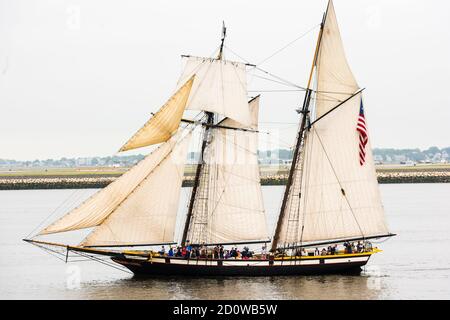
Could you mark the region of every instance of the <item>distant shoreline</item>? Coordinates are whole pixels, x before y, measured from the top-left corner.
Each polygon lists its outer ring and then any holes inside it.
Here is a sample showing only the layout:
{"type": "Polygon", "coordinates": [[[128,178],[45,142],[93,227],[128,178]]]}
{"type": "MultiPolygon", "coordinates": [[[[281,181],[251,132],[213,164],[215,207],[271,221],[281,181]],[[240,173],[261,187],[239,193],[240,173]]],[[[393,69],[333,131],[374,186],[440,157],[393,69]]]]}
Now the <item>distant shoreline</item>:
{"type": "MultiPolygon", "coordinates": [[[[117,170],[113,171],[101,170],[93,172],[80,170],[78,171],[68,171],[58,172],[49,171],[37,172],[28,172],[0,173],[0,190],[20,190],[43,189],[71,189],[94,188],[103,188],[120,176],[124,171],[117,170]]],[[[408,183],[450,183],[450,165],[437,167],[377,167],[377,174],[379,184],[408,183]]],[[[288,170],[286,166],[283,168],[261,168],[261,184],[265,186],[276,185],[285,185],[287,180],[288,170]]],[[[192,186],[193,182],[193,171],[188,169],[183,182],[183,186],[192,186]]]]}

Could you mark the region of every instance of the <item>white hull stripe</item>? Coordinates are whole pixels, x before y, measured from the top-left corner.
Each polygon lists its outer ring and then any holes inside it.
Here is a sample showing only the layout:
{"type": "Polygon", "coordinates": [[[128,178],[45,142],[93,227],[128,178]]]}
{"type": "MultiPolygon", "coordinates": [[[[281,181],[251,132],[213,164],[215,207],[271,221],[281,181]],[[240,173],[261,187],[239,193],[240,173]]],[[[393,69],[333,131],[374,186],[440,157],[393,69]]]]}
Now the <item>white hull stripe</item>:
{"type": "MultiPolygon", "coordinates": [[[[167,263],[181,265],[192,265],[209,266],[214,267],[220,265],[221,262],[223,266],[268,266],[270,265],[268,260],[255,260],[257,261],[249,260],[223,260],[219,261],[215,260],[204,260],[200,259],[198,260],[176,259],[154,258],[150,261],[153,263],[158,263],[165,264],[167,263]]],[[[273,261],[273,266],[284,266],[307,265],[332,264],[348,263],[355,262],[367,262],[370,256],[360,256],[356,257],[328,258],[309,259],[299,260],[277,260],[273,261]]]]}

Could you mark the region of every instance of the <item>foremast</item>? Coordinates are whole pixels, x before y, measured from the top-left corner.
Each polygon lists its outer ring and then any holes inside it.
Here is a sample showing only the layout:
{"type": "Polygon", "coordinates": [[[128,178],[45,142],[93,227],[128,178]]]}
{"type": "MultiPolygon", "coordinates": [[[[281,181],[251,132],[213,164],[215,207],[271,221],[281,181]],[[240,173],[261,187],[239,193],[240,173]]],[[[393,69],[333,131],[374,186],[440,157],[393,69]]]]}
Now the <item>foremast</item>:
{"type": "MultiPolygon", "coordinates": [[[[206,202],[208,188],[207,183],[208,181],[207,172],[204,171],[209,169],[205,165],[205,151],[208,144],[211,140],[212,130],[214,123],[215,115],[213,112],[205,111],[206,118],[204,124],[205,124],[202,139],[202,144],[200,154],[199,162],[197,166],[196,171],[194,182],[187,214],[182,236],[181,243],[183,245],[185,245],[187,241],[187,237],[192,221],[195,202],[199,200],[198,197],[199,196],[198,192],[202,176],[204,179],[203,187],[205,188],[203,197],[206,202]]],[[[221,44],[219,50],[217,60],[222,60],[224,43],[226,35],[226,28],[223,21],[222,27],[222,31],[221,44]]]]}

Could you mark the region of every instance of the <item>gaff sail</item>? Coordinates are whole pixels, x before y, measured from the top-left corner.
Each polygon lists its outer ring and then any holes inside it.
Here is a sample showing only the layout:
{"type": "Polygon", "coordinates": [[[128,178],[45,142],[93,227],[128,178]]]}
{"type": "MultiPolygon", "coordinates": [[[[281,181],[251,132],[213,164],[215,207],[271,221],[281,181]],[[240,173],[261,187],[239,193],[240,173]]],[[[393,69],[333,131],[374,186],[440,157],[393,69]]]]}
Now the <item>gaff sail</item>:
{"type": "Polygon", "coordinates": [[[371,151],[370,140],[366,146],[366,162],[361,166],[359,162],[359,139],[356,128],[362,96],[361,92],[355,95],[359,89],[345,56],[332,1],[329,2],[316,64],[317,81],[315,113],[311,116],[316,119],[329,111],[342,101],[354,95],[346,102],[316,122],[305,132],[304,139],[297,162],[293,164],[293,177],[288,196],[279,236],[279,243],[302,243],[314,241],[383,235],[388,233],[371,151]]]}

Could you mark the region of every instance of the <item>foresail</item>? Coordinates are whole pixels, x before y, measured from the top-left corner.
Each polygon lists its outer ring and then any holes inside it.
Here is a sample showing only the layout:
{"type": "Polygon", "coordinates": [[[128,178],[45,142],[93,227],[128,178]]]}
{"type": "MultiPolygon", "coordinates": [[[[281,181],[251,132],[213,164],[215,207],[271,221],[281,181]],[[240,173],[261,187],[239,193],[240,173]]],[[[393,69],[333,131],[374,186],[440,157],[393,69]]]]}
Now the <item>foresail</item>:
{"type": "Polygon", "coordinates": [[[160,146],[143,160],[106,187],[95,194],[76,208],[41,231],[39,235],[63,232],[93,227],[102,223],[124,200],[160,163],[164,158],[168,156],[176,145],[179,138],[178,133],[168,141],[160,146]]]}
{"type": "Polygon", "coordinates": [[[121,147],[119,151],[125,151],[147,146],[167,141],[177,130],[180,124],[182,116],[186,106],[186,104],[195,76],[192,76],[185,82],[182,85],[177,91],[163,106],[154,116],[147,121],[143,127],[139,130],[121,147]]]}
{"type": "Polygon", "coordinates": [[[151,244],[169,242],[174,241],[174,233],[184,172],[184,167],[191,134],[186,135],[138,185],[117,207],[104,221],[91,232],[81,244],[83,246],[92,246],[151,244]]]}
{"type": "MultiPolygon", "coordinates": [[[[260,184],[259,168],[257,158],[257,133],[219,128],[214,128],[213,133],[213,138],[206,151],[204,170],[200,180],[200,186],[197,192],[198,196],[194,204],[193,215],[187,238],[192,243],[218,243],[239,241],[262,240],[268,239],[266,220],[260,184]]],[[[259,97],[251,101],[249,106],[255,119],[253,129],[257,129],[257,118],[259,97]]],[[[235,126],[240,124],[230,119],[226,119],[219,124],[226,126],[235,126]]]]}
{"type": "Polygon", "coordinates": [[[195,78],[187,104],[187,109],[208,111],[218,113],[234,120],[245,126],[251,125],[251,118],[248,107],[246,73],[245,65],[241,63],[224,60],[196,57],[187,57],[186,65],[177,85],[181,85],[194,74],[195,78]]]}

